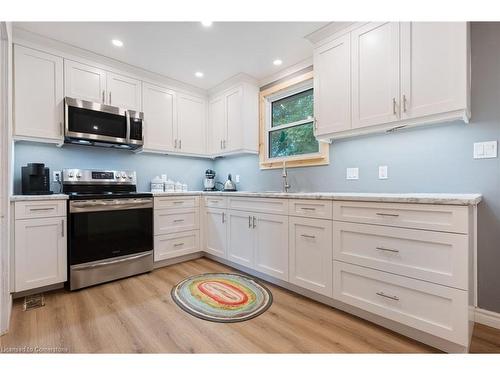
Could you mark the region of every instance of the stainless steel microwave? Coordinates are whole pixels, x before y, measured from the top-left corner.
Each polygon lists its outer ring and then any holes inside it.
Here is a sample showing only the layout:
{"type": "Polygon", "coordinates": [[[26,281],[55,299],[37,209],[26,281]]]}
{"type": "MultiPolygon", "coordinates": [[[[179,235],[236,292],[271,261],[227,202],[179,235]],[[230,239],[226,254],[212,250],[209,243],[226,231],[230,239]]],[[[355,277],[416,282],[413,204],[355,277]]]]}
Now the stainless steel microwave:
{"type": "Polygon", "coordinates": [[[143,145],[143,113],[136,111],[125,109],[73,98],[65,97],[65,143],[69,143],[131,149],[137,149],[143,145]]]}

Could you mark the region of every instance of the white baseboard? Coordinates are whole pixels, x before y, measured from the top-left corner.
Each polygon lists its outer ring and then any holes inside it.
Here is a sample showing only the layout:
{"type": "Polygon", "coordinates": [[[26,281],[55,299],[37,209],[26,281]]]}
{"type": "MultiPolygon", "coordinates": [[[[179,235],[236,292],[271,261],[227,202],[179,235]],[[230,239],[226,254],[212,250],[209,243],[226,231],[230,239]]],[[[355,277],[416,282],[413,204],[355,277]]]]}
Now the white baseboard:
{"type": "Polygon", "coordinates": [[[500,313],[490,311],[475,307],[474,319],[476,323],[478,323],[492,327],[498,329],[500,329],[500,313]]]}

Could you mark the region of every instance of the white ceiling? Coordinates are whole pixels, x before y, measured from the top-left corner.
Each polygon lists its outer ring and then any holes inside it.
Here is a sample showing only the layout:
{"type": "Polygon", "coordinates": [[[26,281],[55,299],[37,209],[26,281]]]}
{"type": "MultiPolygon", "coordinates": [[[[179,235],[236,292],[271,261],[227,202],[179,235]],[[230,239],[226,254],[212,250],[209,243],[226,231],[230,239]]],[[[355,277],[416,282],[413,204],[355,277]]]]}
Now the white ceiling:
{"type": "Polygon", "coordinates": [[[206,28],[197,22],[18,22],[17,27],[149,70],[205,89],[211,88],[228,78],[241,72],[246,73],[258,79],[264,78],[312,56],[312,45],[303,37],[324,26],[325,22],[214,22],[211,27],[206,28]],[[124,46],[118,49],[111,44],[112,39],[123,40],[124,46]],[[279,67],[273,66],[273,60],[280,58],[284,63],[279,67]],[[201,79],[194,76],[195,71],[202,71],[205,75],[201,79]]]}

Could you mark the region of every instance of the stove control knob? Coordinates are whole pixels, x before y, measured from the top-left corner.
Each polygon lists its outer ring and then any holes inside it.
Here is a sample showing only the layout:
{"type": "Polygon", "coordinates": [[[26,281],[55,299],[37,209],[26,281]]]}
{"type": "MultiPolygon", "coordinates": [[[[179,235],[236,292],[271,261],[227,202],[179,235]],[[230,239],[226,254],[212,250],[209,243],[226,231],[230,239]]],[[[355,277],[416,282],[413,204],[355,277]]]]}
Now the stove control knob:
{"type": "Polygon", "coordinates": [[[115,178],[118,179],[120,178],[120,175],[118,174],[116,174],[115,178]]]}
{"type": "Polygon", "coordinates": [[[81,173],[79,173],[75,176],[78,178],[81,178],[81,173]]]}
{"type": "Polygon", "coordinates": [[[126,179],[127,176],[125,172],[122,172],[121,177],[122,179],[126,179]]]}
{"type": "Polygon", "coordinates": [[[74,175],[73,172],[69,172],[68,175],[71,179],[74,175]]]}
{"type": "Polygon", "coordinates": [[[134,178],[132,177],[134,176],[130,175],[127,177],[131,180],[134,178]]]}

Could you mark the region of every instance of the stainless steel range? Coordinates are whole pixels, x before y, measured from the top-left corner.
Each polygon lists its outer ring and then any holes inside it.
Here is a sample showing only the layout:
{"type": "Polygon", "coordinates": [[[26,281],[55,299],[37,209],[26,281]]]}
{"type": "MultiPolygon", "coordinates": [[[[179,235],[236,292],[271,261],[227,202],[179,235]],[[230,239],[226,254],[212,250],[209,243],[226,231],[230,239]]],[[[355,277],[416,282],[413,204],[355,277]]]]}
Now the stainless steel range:
{"type": "Polygon", "coordinates": [[[136,193],[136,172],[130,171],[65,169],[62,174],[63,192],[69,195],[68,208],[68,255],[69,289],[73,290],[153,270],[153,199],[151,193],[136,193]]]}

